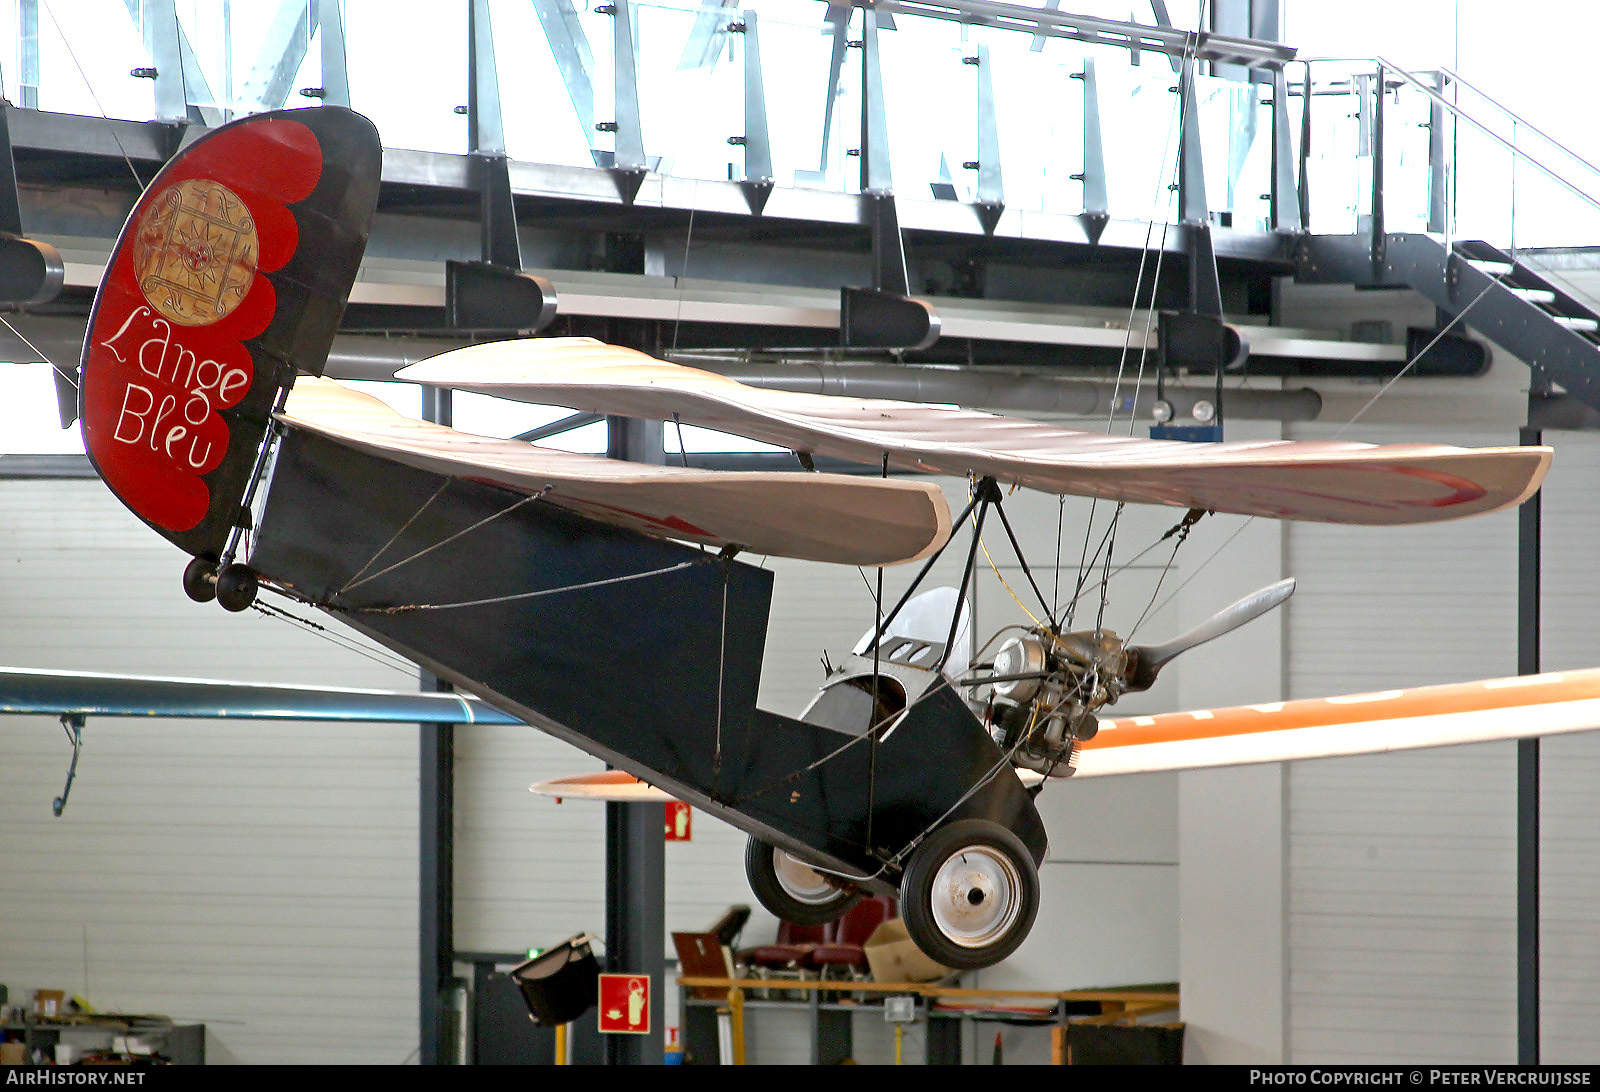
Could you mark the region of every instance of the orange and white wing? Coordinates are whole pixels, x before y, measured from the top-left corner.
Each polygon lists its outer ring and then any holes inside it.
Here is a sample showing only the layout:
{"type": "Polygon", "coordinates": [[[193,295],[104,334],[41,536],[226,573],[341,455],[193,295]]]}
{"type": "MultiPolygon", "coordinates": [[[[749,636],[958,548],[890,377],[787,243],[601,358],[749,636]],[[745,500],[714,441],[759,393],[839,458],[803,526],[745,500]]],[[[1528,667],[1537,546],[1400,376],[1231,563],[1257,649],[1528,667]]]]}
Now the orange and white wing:
{"type": "Polygon", "coordinates": [[[488,482],[528,494],[546,490],[545,500],[592,518],[652,535],[720,547],[733,544],[755,553],[858,565],[890,565],[926,556],[947,540],[952,526],[943,493],[934,484],[829,474],[720,472],[638,464],[544,448],[518,441],[478,436],[404,417],[376,399],[329,380],[302,377],[295,385],[280,419],[291,427],[314,432],[343,445],[442,475],[488,482]]]}
{"type": "Polygon", "coordinates": [[[945,410],[907,402],[803,394],[754,388],[727,378],[586,338],[543,338],[484,344],[450,352],[401,370],[401,379],[592,412],[679,420],[802,451],[876,465],[885,456],[896,466],[955,475],[973,474],[1051,492],[1297,520],[1360,524],[1409,524],[1464,517],[1515,505],[1536,490],[1549,466],[1551,450],[1543,447],[1468,449],[1439,445],[1385,445],[1320,441],[1199,444],[1112,436],[967,410],[945,410]]]}
{"type": "Polygon", "coordinates": [[[591,773],[561,777],[534,783],[528,788],[531,793],[557,798],[558,802],[569,798],[624,803],[660,803],[675,799],[667,793],[620,770],[606,770],[591,773]]]}
{"type": "Polygon", "coordinates": [[[1200,711],[1104,719],[1095,738],[1082,745],[1073,778],[1343,756],[1600,729],[1600,668],[1502,679],[1200,711]]]}

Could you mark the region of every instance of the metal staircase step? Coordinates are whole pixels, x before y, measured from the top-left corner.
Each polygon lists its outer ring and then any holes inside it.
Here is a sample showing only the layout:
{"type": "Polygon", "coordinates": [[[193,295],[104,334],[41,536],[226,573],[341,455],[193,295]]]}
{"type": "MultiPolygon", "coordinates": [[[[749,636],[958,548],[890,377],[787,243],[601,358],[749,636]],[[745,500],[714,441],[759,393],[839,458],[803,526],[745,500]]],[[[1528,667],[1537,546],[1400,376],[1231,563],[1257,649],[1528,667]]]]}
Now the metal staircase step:
{"type": "Polygon", "coordinates": [[[1366,287],[1411,287],[1443,312],[1455,314],[1476,333],[1495,342],[1521,361],[1536,361],[1540,369],[1575,398],[1600,410],[1600,316],[1587,305],[1487,243],[1468,240],[1447,245],[1436,237],[1418,233],[1387,234],[1376,248],[1370,235],[1310,236],[1300,242],[1296,256],[1296,278],[1304,283],[1344,283],[1366,287]]]}
{"type": "Polygon", "coordinates": [[[1507,289],[1513,294],[1530,303],[1542,305],[1554,305],[1556,298],[1555,291],[1545,289],[1525,288],[1513,285],[1506,285],[1507,289]]]}
{"type": "Polygon", "coordinates": [[[1551,319],[1558,324],[1578,332],[1592,333],[1600,331],[1600,322],[1595,319],[1561,315],[1550,315],[1551,319]]]}

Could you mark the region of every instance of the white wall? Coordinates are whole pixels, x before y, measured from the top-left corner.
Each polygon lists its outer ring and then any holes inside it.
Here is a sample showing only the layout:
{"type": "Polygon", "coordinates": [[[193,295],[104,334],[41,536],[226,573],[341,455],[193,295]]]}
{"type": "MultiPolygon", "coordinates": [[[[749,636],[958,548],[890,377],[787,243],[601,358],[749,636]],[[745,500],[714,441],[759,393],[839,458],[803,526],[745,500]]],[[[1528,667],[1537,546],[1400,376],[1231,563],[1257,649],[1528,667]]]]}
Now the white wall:
{"type": "MultiPolygon", "coordinates": [[[[1515,1061],[1515,748],[1507,743],[1293,764],[1287,785],[1287,1059],[1292,1062],[1515,1061]]],[[[1302,584],[1288,611],[1288,698],[1516,674],[1516,516],[1505,514],[1390,533],[1298,524],[1287,529],[1286,565],[1302,584]]],[[[1546,1061],[1594,1062],[1592,995],[1600,974],[1600,916],[1593,914],[1598,807],[1588,789],[1600,738],[1585,734],[1544,743],[1543,1056],[1546,1061]]],[[[1498,350],[1490,376],[1472,381],[1403,381],[1347,430],[1342,427],[1377,389],[1326,384],[1323,420],[1294,430],[1295,437],[1514,445],[1524,410],[1528,371],[1498,350]]],[[[1591,570],[1598,446],[1586,434],[1550,433],[1556,461],[1545,490],[1545,667],[1552,669],[1600,664],[1600,630],[1592,619],[1600,598],[1591,570]]],[[[1354,300],[1327,290],[1289,292],[1288,321],[1305,322],[1309,304],[1325,326],[1352,312],[1354,300]]],[[[1426,308],[1399,292],[1389,306],[1403,322],[1408,298],[1423,321],[1426,308]]]]}
{"type": "MultiPolygon", "coordinates": [[[[231,724],[89,718],[78,776],[63,816],[50,816],[71,755],[62,729],[52,718],[4,718],[0,734],[0,978],[19,1002],[37,988],[65,988],[104,1010],[163,1013],[208,1025],[208,1057],[212,1062],[331,1061],[400,1062],[416,1047],[417,733],[366,726],[231,724]]],[[[406,686],[408,677],[256,613],[235,616],[185,600],[177,583],[185,558],[125,512],[98,481],[3,481],[0,489],[0,663],[26,667],[103,670],[346,685],[406,686]]]]}
{"type": "MultiPolygon", "coordinates": [[[[1186,1062],[1221,1064],[1283,1061],[1282,989],[1285,940],[1282,913],[1284,852],[1284,770],[1275,765],[1237,769],[1185,772],[1179,775],[1180,959],[1186,1062]]],[[[1184,654],[1176,709],[1200,709],[1282,698],[1282,651],[1286,613],[1303,593],[1300,589],[1288,605],[1219,640],[1184,654]]],[[[1205,568],[1185,606],[1185,629],[1252,591],[1292,574],[1282,564],[1283,527],[1275,521],[1214,515],[1208,538],[1194,544],[1199,558],[1217,552],[1217,560],[1205,568]]],[[[1261,422],[1232,422],[1227,430],[1230,440],[1280,439],[1283,426],[1261,422]]]]}

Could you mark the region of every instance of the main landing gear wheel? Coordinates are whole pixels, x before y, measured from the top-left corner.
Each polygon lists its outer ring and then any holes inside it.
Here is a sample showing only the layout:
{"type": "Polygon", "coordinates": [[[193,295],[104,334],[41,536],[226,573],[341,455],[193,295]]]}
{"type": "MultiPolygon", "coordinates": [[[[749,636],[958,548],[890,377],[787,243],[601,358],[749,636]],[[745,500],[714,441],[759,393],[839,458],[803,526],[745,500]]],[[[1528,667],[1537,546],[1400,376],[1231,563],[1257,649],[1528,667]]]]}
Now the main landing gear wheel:
{"type": "Polygon", "coordinates": [[[822,925],[837,919],[864,897],[862,891],[839,886],[829,878],[783,850],[752,836],[748,843],[745,861],[747,877],[754,894],[765,908],[779,918],[800,925],[822,925]]]}
{"type": "Polygon", "coordinates": [[[983,819],[960,820],[938,829],[913,851],[901,880],[901,910],[909,936],[927,956],[947,966],[965,970],[991,966],[1012,953],[1028,935],[1039,907],[1039,883],[1036,867],[1026,847],[1009,829],[983,819]]]}

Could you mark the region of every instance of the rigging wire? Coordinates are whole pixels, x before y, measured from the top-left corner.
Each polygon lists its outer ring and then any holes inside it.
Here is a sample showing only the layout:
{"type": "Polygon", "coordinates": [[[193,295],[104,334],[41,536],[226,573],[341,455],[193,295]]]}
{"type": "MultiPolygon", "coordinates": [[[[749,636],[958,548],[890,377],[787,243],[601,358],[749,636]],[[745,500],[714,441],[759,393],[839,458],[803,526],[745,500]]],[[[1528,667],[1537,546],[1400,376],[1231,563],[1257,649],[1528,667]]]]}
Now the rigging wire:
{"type": "Polygon", "coordinates": [[[378,614],[391,615],[423,611],[456,609],[494,605],[619,584],[667,574],[703,564],[708,564],[708,560],[691,560],[646,571],[556,587],[450,603],[404,604],[383,607],[371,606],[345,606],[329,604],[327,609],[354,614],[378,614]]]}
{"type": "Polygon", "coordinates": [[[367,571],[448,488],[454,479],[446,477],[439,487],[369,559],[364,565],[345,582],[336,594],[341,595],[349,589],[353,583],[362,577],[367,571]]]}
{"type": "Polygon", "coordinates": [[[273,606],[258,601],[251,604],[251,608],[269,618],[274,618],[305,629],[336,646],[355,653],[381,666],[397,671],[411,679],[415,670],[415,665],[383,653],[318,623],[273,606]]]}
{"type": "Polygon", "coordinates": [[[107,126],[109,134],[116,145],[137,186],[142,190],[145,184],[138,174],[109,117],[73,48],[68,36],[54,13],[50,0],[44,0],[45,9],[84,84],[107,126]]]}
{"type": "Polygon", "coordinates": [[[1435,333],[1434,337],[1407,361],[1403,367],[1391,378],[1347,421],[1336,432],[1334,438],[1339,438],[1395,385],[1401,378],[1409,373],[1425,354],[1455,326],[1461,322],[1469,311],[1510,274],[1506,273],[1493,277],[1481,292],[1435,333]]]}
{"type": "Polygon", "coordinates": [[[50,365],[55,372],[69,383],[75,390],[79,388],[79,384],[75,371],[71,371],[59,364],[35,345],[23,334],[4,315],[0,315],[0,322],[44,362],[50,365]]]}
{"type": "Polygon", "coordinates": [[[536,493],[528,495],[455,533],[416,552],[375,573],[358,580],[353,580],[340,590],[340,594],[350,591],[363,584],[372,581],[462,537],[475,530],[530,503],[540,500],[553,488],[547,485],[536,493]]]}
{"type": "MultiPolygon", "coordinates": [[[[1114,428],[1119,397],[1126,370],[1155,227],[1155,212],[1162,207],[1162,194],[1166,195],[1160,244],[1156,252],[1143,340],[1139,351],[1138,366],[1129,413],[1128,432],[1132,436],[1137,420],[1137,404],[1144,376],[1170,222],[1172,195],[1171,180],[1178,172],[1178,156],[1172,156],[1171,163],[1156,180],[1157,187],[1138,268],[1106,424],[1107,433],[1114,428]]],[[[1079,573],[1072,602],[1067,607],[1066,624],[1070,628],[1093,561],[1085,562],[1100,498],[1093,498],[1085,525],[1084,541],[1080,552],[1079,573]]],[[[1161,160],[1164,167],[1173,148],[1174,130],[1180,149],[1187,117],[1181,93],[1175,101],[1169,119],[1161,160]]],[[[1181,72],[1189,72],[1200,39],[1197,32],[1186,41],[1181,72]]],[[[1060,610],[1059,596],[1060,542],[1064,520],[1058,518],[1057,579],[1056,611],[1060,610]]],[[[1112,533],[1122,510],[1120,504],[1112,519],[1112,533]]],[[[1198,17],[1201,25],[1204,21],[1205,4],[1202,0],[1198,17]]],[[[1110,574],[1102,574],[1102,587],[1110,574]]],[[[1102,601],[1100,611],[1102,617],[1106,603],[1102,601]]],[[[1191,85],[1186,91],[1192,95],[1195,89],[1191,85]]],[[[1064,496],[1059,510],[1064,514],[1064,496]]],[[[1109,553],[1105,561],[1108,567],[1111,559],[1109,553]]]]}

